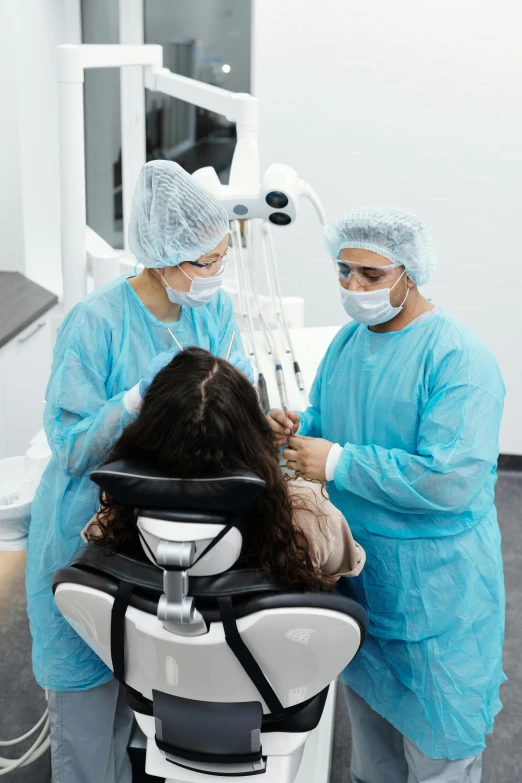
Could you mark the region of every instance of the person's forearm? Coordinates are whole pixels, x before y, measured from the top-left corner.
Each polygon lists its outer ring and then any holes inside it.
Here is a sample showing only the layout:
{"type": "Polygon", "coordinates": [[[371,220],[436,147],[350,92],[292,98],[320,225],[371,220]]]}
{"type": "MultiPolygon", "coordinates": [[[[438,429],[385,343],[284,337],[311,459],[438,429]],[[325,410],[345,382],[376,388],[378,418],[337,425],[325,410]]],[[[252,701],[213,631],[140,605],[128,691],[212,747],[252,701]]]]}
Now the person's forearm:
{"type": "Polygon", "coordinates": [[[467,464],[465,473],[460,473],[449,459],[444,465],[432,455],[425,456],[413,455],[399,449],[386,449],[376,445],[360,446],[345,444],[335,468],[334,479],[337,489],[346,490],[389,509],[395,509],[401,513],[451,512],[458,513],[468,508],[493,466],[491,462],[476,458],[473,463],[467,464]],[[473,470],[473,480],[469,479],[473,470]]]}

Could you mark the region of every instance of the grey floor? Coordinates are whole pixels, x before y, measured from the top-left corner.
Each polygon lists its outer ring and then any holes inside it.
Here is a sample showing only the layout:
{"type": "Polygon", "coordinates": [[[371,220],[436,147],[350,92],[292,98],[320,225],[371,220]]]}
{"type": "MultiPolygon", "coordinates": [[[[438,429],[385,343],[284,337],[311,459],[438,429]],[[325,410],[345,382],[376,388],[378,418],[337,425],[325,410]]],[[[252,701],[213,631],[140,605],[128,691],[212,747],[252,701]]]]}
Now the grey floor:
{"type": "MultiPolygon", "coordinates": [[[[501,695],[504,706],[495,723],[495,732],[487,739],[487,748],[484,754],[482,783],[521,783],[522,777],[522,473],[501,472],[497,486],[496,501],[500,526],[502,531],[507,602],[506,635],[504,650],[504,668],[509,680],[502,687],[501,695]]],[[[343,693],[340,686],[338,693],[331,777],[331,783],[349,783],[348,771],[351,748],[350,725],[343,693]]]]}
{"type": "MultiPolygon", "coordinates": [[[[502,697],[504,708],[497,720],[494,733],[489,739],[484,758],[483,783],[520,783],[522,779],[522,538],[522,473],[501,472],[497,488],[497,504],[503,539],[507,600],[507,622],[505,652],[505,669],[510,681],[503,686],[502,697]]],[[[33,679],[30,667],[30,639],[26,616],[23,572],[25,559],[24,553],[0,553],[0,741],[21,735],[36,723],[45,708],[44,695],[33,679]]],[[[331,783],[348,783],[351,740],[349,722],[342,692],[337,699],[336,725],[332,761],[331,783]]],[[[50,764],[48,753],[33,765],[13,773],[5,778],[9,783],[48,783],[50,776],[50,764]]],[[[0,755],[9,756],[8,749],[1,748],[0,755]]]]}

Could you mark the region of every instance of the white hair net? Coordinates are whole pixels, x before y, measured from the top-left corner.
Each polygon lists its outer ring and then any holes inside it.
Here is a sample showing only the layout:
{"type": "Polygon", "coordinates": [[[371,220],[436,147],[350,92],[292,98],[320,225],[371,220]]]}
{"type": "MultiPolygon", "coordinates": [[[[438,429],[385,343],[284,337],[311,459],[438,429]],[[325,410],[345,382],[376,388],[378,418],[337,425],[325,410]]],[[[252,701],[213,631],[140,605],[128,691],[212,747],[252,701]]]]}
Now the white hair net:
{"type": "Polygon", "coordinates": [[[229,232],[229,221],[226,211],[217,199],[175,162],[161,160],[147,163],[142,169],[134,193],[129,226],[129,246],[138,261],[147,267],[176,266],[184,261],[194,261],[214,248],[229,232]]]}
{"type": "Polygon", "coordinates": [[[432,239],[424,223],[413,214],[396,208],[384,206],[369,206],[355,208],[347,213],[342,218],[326,227],[325,232],[325,244],[333,259],[337,259],[341,250],[348,248],[358,248],[372,251],[379,254],[394,263],[405,267],[406,273],[416,285],[422,285],[428,282],[436,268],[436,255],[432,239]]]}

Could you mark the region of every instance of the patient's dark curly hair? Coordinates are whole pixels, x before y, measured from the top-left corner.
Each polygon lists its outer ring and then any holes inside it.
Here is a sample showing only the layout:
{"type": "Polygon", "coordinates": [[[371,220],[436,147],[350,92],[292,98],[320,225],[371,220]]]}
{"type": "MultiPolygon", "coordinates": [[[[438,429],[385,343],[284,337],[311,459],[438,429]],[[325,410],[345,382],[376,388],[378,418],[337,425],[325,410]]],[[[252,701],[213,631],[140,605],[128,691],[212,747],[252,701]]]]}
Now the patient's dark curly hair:
{"type": "MultiPolygon", "coordinates": [[[[279,454],[272,432],[260,407],[256,391],[244,375],[227,362],[200,348],[192,347],[181,352],[158,373],[146,394],[140,414],[124,431],[107,458],[106,463],[129,458],[142,459],[164,473],[176,477],[204,477],[237,470],[250,471],[266,481],[266,487],[249,510],[239,566],[261,568],[272,573],[283,583],[310,590],[332,589],[335,580],[313,568],[305,535],[293,522],[293,512],[297,509],[313,510],[320,519],[319,510],[309,506],[303,498],[291,495],[279,465],[279,454]]],[[[100,542],[118,550],[143,552],[133,520],[133,508],[119,504],[105,493],[100,492],[101,506],[97,521],[101,532],[100,542]]]]}

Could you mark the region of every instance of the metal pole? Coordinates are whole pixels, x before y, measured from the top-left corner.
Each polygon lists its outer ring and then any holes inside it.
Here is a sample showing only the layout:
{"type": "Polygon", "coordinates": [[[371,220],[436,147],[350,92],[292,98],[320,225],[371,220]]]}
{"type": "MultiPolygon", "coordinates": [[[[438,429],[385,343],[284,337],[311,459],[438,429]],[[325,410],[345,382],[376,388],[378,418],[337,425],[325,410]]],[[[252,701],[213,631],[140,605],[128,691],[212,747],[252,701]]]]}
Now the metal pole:
{"type": "MultiPolygon", "coordinates": [[[[146,138],[144,74],[142,66],[126,66],[121,68],[120,89],[122,169],[123,234],[124,248],[128,250],[128,228],[133,191],[140,172],[146,161],[146,138]]],[[[144,44],[143,0],[119,0],[119,36],[121,44],[144,44]]]]}
{"type": "Polygon", "coordinates": [[[61,231],[64,311],[66,313],[87,294],[86,222],[85,161],[83,86],[83,72],[79,81],[58,82],[60,151],[61,217],[61,231]]]}

